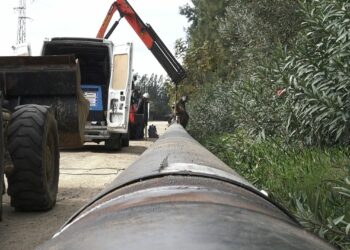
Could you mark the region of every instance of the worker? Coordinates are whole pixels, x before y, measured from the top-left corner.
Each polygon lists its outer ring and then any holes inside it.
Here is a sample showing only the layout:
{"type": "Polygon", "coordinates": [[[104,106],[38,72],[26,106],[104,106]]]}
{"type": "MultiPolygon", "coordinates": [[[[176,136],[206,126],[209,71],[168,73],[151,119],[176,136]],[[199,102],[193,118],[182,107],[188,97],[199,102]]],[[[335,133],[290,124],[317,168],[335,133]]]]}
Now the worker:
{"type": "Polygon", "coordinates": [[[178,117],[180,125],[181,124],[185,129],[187,125],[189,120],[189,116],[186,110],[186,106],[185,104],[188,100],[188,96],[183,96],[176,104],[175,108],[176,116],[178,117]]]}
{"type": "Polygon", "coordinates": [[[137,124],[137,128],[136,137],[139,138],[144,138],[145,134],[143,129],[147,128],[148,120],[148,110],[149,94],[147,93],[145,93],[140,99],[138,103],[136,114],[141,115],[143,115],[143,118],[141,124],[137,124]]]}
{"type": "Polygon", "coordinates": [[[132,90],[131,102],[129,120],[129,135],[131,140],[137,139],[136,133],[137,125],[137,121],[136,114],[138,103],[140,98],[140,94],[139,90],[133,87],[132,90]]]}
{"type": "Polygon", "coordinates": [[[140,97],[141,96],[139,90],[135,88],[135,89],[132,90],[131,103],[134,104],[138,104],[140,97]]]}

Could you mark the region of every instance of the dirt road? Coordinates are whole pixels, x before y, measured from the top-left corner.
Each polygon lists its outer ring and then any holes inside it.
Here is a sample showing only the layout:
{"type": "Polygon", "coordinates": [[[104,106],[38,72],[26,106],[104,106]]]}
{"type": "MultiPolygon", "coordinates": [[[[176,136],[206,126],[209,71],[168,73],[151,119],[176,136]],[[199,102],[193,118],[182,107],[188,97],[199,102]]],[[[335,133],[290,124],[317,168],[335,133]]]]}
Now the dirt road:
{"type": "MultiPolygon", "coordinates": [[[[51,211],[44,213],[25,213],[15,212],[9,205],[9,198],[6,194],[4,197],[4,207],[3,220],[0,224],[0,250],[24,250],[33,249],[40,244],[51,238],[53,235],[71,215],[86,203],[113,180],[153,143],[153,141],[149,140],[147,141],[130,141],[130,147],[121,149],[123,150],[115,153],[105,152],[103,145],[90,144],[79,150],[61,152],[60,165],[60,175],[58,199],[55,208],[51,211]]],[[[157,126],[158,133],[161,134],[166,130],[166,123],[162,122],[149,122],[157,126]]]]}

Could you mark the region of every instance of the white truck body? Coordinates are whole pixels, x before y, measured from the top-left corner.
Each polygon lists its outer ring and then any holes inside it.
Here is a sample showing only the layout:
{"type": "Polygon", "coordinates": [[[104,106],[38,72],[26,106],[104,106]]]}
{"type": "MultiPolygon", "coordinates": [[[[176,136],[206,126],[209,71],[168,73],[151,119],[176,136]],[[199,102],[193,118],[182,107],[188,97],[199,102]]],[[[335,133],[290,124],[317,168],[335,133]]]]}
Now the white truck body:
{"type": "Polygon", "coordinates": [[[81,74],[81,88],[84,94],[85,98],[89,100],[90,104],[89,116],[85,128],[85,141],[99,142],[103,141],[115,144],[119,139],[126,141],[122,143],[128,145],[128,134],[130,105],[132,82],[133,78],[132,73],[132,65],[133,47],[131,43],[123,45],[116,46],[110,41],[105,39],[85,38],[54,38],[48,41],[45,41],[43,46],[42,55],[58,55],[73,54],[79,62],[81,74]],[[110,142],[113,138],[114,142],[110,142]]]}
{"type": "Polygon", "coordinates": [[[125,45],[115,46],[114,49],[112,69],[113,75],[112,73],[111,81],[109,87],[107,119],[107,128],[110,133],[121,133],[125,134],[128,133],[128,127],[131,97],[132,77],[133,79],[132,70],[132,44],[127,44],[125,45]]]}

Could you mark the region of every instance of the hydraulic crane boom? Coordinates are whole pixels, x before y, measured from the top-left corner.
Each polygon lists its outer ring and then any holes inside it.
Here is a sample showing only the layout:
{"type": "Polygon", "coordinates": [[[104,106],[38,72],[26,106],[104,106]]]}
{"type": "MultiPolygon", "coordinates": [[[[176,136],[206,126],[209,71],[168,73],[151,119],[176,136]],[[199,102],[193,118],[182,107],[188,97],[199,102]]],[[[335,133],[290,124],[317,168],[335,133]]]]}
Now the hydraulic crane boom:
{"type": "Polygon", "coordinates": [[[108,39],[109,37],[117,26],[121,18],[125,17],[125,18],[143,42],[156,58],[168,74],[169,76],[176,85],[180,83],[184,79],[186,75],[185,71],[181,65],[172,54],[150,25],[149,24],[145,24],[128,2],[127,0],[116,0],[111,6],[97,35],[97,38],[104,38],[108,39]],[[105,35],[107,29],[110,23],[113,16],[116,11],[118,11],[120,15],[120,19],[114,23],[109,32],[105,35]]]}

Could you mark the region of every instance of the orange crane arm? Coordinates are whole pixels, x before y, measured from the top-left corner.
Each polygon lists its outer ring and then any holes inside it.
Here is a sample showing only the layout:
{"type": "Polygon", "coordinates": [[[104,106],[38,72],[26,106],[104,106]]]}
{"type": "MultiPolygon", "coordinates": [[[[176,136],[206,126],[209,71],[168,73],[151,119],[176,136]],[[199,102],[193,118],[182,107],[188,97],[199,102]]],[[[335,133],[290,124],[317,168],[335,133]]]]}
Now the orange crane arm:
{"type": "Polygon", "coordinates": [[[146,46],[153,54],[174,82],[176,84],[183,80],[186,76],[185,70],[168,49],[153,29],[149,24],[145,24],[128,2],[127,0],[118,0],[113,2],[98,32],[97,37],[103,39],[109,37],[119,23],[118,19],[112,27],[106,36],[105,34],[115,12],[119,10],[120,19],[124,17],[140,38],[146,46]]]}
{"type": "Polygon", "coordinates": [[[105,35],[105,33],[115,12],[118,10],[117,3],[118,2],[114,2],[111,6],[103,22],[103,23],[100,28],[96,37],[99,38],[103,39],[105,35]]]}

